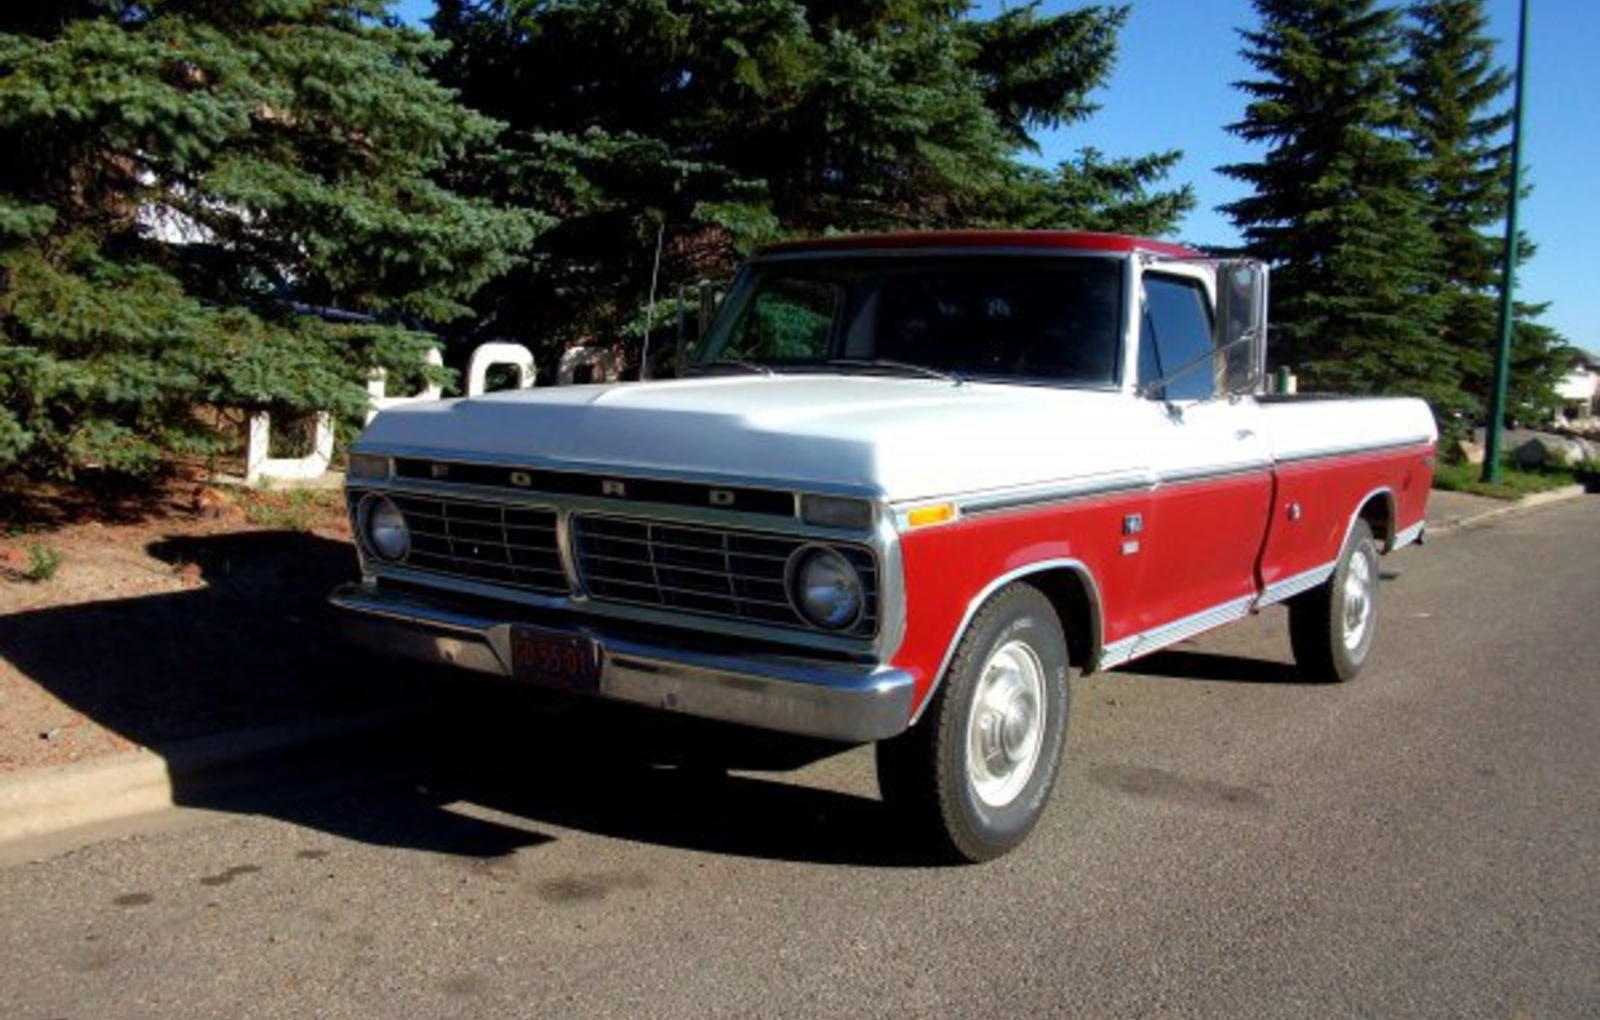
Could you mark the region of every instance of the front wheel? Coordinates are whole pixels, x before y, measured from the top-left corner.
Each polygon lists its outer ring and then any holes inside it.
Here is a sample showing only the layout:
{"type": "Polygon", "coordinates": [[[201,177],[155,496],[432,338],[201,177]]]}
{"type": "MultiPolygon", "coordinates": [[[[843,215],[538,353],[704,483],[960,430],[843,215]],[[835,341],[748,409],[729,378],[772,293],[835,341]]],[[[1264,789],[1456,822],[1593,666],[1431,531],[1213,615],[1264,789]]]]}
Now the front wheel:
{"type": "Polygon", "coordinates": [[[1289,601],[1290,638],[1295,660],[1303,678],[1316,682],[1341,682],[1353,679],[1362,668],[1370,652],[1377,630],[1379,578],[1378,549],[1369,525],[1363,520],[1356,520],[1329,581],[1289,601]]]}
{"type": "Polygon", "coordinates": [[[1019,845],[1037,823],[1053,787],[1059,767],[1067,723],[1069,662],[1065,638],[1053,606],[1036,588],[1015,583],[1001,590],[982,607],[960,642],[939,691],[920,722],[908,732],[877,746],[878,775],[883,798],[955,857],[974,862],[994,859],[1019,845]]]}

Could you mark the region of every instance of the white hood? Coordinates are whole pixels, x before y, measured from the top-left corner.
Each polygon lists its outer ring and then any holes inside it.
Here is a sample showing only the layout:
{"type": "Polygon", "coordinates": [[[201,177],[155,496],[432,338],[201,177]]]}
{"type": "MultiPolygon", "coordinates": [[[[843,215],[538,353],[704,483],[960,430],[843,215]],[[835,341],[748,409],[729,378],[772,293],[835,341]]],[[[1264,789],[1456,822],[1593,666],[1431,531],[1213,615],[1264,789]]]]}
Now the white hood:
{"type": "Polygon", "coordinates": [[[361,451],[497,461],[576,470],[605,469],[647,475],[679,475],[815,491],[849,491],[903,501],[1143,471],[1150,453],[1136,454],[1131,439],[1141,430],[1125,427],[1141,402],[1113,393],[866,376],[774,375],[539,389],[467,399],[409,404],[381,413],[359,441],[361,451]]]}

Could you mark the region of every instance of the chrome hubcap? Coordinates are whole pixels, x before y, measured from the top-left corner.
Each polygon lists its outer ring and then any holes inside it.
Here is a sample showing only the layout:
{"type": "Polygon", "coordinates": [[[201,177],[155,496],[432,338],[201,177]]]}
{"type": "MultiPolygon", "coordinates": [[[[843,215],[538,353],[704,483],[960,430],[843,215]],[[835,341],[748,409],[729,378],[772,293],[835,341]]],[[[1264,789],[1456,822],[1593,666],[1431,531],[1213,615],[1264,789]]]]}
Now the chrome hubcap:
{"type": "Polygon", "coordinates": [[[980,679],[968,723],[968,774],[975,795],[986,804],[997,807],[1011,803],[1026,785],[1037,765],[1044,730],[1045,694],[1045,672],[1034,650],[1022,641],[1011,641],[998,648],[986,664],[980,679]]]}
{"type": "Polygon", "coordinates": [[[1343,641],[1347,650],[1354,651],[1364,642],[1371,623],[1373,571],[1370,557],[1358,554],[1350,559],[1344,583],[1343,641]]]}

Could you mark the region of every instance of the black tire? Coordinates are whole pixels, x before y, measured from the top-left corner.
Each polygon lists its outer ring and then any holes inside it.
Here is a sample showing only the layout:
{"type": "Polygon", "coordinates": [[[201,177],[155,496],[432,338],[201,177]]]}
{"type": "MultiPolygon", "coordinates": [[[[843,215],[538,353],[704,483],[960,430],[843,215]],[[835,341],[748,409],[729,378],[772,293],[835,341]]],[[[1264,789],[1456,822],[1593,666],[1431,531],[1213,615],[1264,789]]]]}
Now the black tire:
{"type": "Polygon", "coordinates": [[[879,787],[886,802],[932,840],[943,856],[971,862],[989,861],[1015,848],[1028,836],[1042,814],[1058,774],[1068,721],[1070,660],[1061,624],[1048,598],[1027,584],[1011,584],[994,595],[975,616],[959,644],[935,698],[916,725],[906,733],[876,746],[879,787]]]}
{"type": "Polygon", "coordinates": [[[1332,575],[1323,585],[1289,600],[1290,636],[1294,657],[1302,678],[1317,683],[1337,683],[1352,680],[1365,664],[1373,644],[1378,623],[1379,579],[1378,549],[1369,525],[1363,520],[1355,521],[1332,575]]]}

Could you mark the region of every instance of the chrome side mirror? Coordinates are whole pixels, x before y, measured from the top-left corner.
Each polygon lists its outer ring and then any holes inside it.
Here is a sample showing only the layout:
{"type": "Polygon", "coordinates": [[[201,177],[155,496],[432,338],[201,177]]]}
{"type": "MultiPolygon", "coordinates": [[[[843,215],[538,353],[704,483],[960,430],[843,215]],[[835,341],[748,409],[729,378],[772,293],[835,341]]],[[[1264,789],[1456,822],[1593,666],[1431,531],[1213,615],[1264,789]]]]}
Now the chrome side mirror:
{"type": "Polygon", "coordinates": [[[1216,355],[1222,362],[1219,366],[1219,392],[1234,395],[1260,392],[1265,379],[1269,276],[1267,264],[1256,260],[1229,260],[1216,263],[1216,355]]]}

